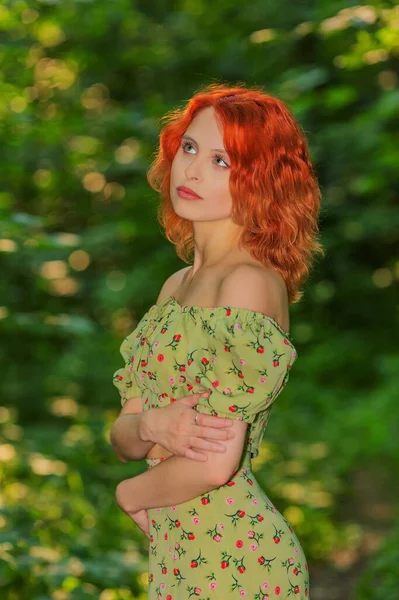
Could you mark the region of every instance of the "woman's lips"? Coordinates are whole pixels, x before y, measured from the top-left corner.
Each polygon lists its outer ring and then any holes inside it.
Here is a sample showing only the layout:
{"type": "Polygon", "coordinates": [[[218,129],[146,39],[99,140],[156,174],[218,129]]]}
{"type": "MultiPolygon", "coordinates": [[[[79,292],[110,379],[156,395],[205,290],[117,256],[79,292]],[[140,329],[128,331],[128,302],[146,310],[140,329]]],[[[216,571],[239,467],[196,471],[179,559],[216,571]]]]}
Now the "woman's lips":
{"type": "Polygon", "coordinates": [[[179,196],[185,199],[192,200],[200,200],[203,199],[199,197],[190,193],[183,188],[177,188],[177,192],[179,196]]]}

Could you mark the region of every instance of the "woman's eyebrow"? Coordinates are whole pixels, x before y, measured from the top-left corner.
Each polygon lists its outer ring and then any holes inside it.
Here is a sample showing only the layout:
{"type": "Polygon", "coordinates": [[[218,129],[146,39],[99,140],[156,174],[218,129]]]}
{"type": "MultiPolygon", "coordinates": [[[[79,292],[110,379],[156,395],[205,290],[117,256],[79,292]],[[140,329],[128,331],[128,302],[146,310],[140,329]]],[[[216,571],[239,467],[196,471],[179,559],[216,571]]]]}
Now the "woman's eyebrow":
{"type": "MultiPolygon", "coordinates": [[[[193,142],[199,147],[198,143],[191,137],[187,135],[183,135],[182,138],[189,140],[193,142]]],[[[225,153],[227,154],[226,150],[224,149],[211,149],[211,151],[213,151],[225,153]]]]}

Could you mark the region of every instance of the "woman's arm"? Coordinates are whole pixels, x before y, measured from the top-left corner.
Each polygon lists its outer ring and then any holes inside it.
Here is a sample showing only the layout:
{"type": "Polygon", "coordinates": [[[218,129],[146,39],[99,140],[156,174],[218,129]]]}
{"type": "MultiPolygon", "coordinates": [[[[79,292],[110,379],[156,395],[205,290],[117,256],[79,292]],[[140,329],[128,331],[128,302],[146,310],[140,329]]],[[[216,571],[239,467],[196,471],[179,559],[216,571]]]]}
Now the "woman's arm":
{"type": "Polygon", "coordinates": [[[149,421],[152,415],[152,409],[142,413],[141,397],[132,397],[125,401],[118,417],[111,427],[110,438],[112,446],[118,458],[123,462],[138,460],[142,460],[156,443],[150,439],[150,430],[149,421]]]}
{"type": "Polygon", "coordinates": [[[222,453],[212,453],[211,457],[205,462],[194,461],[185,457],[177,456],[172,456],[161,462],[140,475],[124,480],[117,486],[116,493],[117,502],[123,511],[127,513],[134,513],[140,510],[169,506],[186,502],[222,485],[228,481],[232,474],[237,471],[242,453],[246,430],[248,424],[242,421],[235,420],[231,428],[235,432],[235,437],[224,441],[226,452],[222,453]]]}
{"type": "MultiPolygon", "coordinates": [[[[118,458],[123,462],[143,459],[156,444],[155,442],[150,439],[151,431],[151,409],[142,413],[142,405],[141,396],[128,398],[124,403],[119,416],[112,426],[110,435],[111,439],[111,444],[118,458]]],[[[162,287],[157,300],[157,305],[166,297],[173,294],[174,290],[178,287],[184,275],[192,266],[188,266],[181,269],[169,276],[162,287]]]]}

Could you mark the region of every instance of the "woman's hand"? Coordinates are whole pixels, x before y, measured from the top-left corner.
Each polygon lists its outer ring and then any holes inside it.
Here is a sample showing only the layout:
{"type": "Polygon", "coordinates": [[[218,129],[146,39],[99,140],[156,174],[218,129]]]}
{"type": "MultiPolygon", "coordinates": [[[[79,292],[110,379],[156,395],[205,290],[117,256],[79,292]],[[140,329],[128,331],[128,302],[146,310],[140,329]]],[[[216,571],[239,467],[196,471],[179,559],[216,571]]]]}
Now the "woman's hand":
{"type": "Polygon", "coordinates": [[[148,538],[150,537],[149,530],[149,523],[148,510],[144,509],[142,509],[135,513],[127,513],[138,526],[145,534],[148,538]]]}
{"type": "Polygon", "coordinates": [[[121,510],[131,518],[145,534],[149,538],[149,523],[148,512],[145,508],[138,511],[132,512],[131,503],[129,501],[131,498],[133,482],[133,478],[119,482],[115,494],[116,500],[121,510]]]}
{"type": "Polygon", "coordinates": [[[234,433],[230,428],[234,421],[230,419],[199,413],[193,408],[198,402],[200,396],[205,397],[209,392],[198,393],[181,398],[159,409],[150,409],[147,413],[147,418],[145,428],[145,438],[159,444],[173,454],[184,457],[205,462],[208,460],[208,454],[202,451],[225,452],[226,446],[217,441],[230,439],[234,437],[234,433]],[[196,414],[198,415],[196,425],[195,418],[196,414]]]}

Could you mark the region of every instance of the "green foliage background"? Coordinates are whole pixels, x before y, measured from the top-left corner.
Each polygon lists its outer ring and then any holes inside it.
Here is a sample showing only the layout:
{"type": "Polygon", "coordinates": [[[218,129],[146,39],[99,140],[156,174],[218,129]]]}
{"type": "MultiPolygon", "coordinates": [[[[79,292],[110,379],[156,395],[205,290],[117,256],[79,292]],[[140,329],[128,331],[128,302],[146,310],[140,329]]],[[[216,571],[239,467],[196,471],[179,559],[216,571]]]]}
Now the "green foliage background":
{"type": "Polygon", "coordinates": [[[398,234],[399,93],[398,88],[399,11],[394,2],[355,3],[332,0],[316,3],[261,0],[208,3],[201,0],[143,2],[127,0],[18,0],[0,3],[0,130],[2,155],[0,170],[0,356],[1,360],[0,453],[0,597],[9,600],[146,599],[148,541],[117,506],[114,495],[117,482],[145,469],[144,461],[120,464],[110,446],[109,431],[121,408],[111,375],[121,364],[120,343],[155,300],[165,278],[183,265],[163,235],[156,218],[157,197],[146,181],[146,173],[157,145],[161,118],[166,111],[186,101],[199,86],[212,81],[256,84],[285,101],[306,132],[323,195],[320,224],[326,257],[316,264],[300,302],[291,307],[291,331],[299,356],[288,385],[270,422],[254,469],[268,494],[293,525],[309,558],[312,599],[382,600],[396,597],[399,583],[397,539],[399,534],[397,473],[399,465],[398,359],[395,294],[399,277],[398,234]]]}

